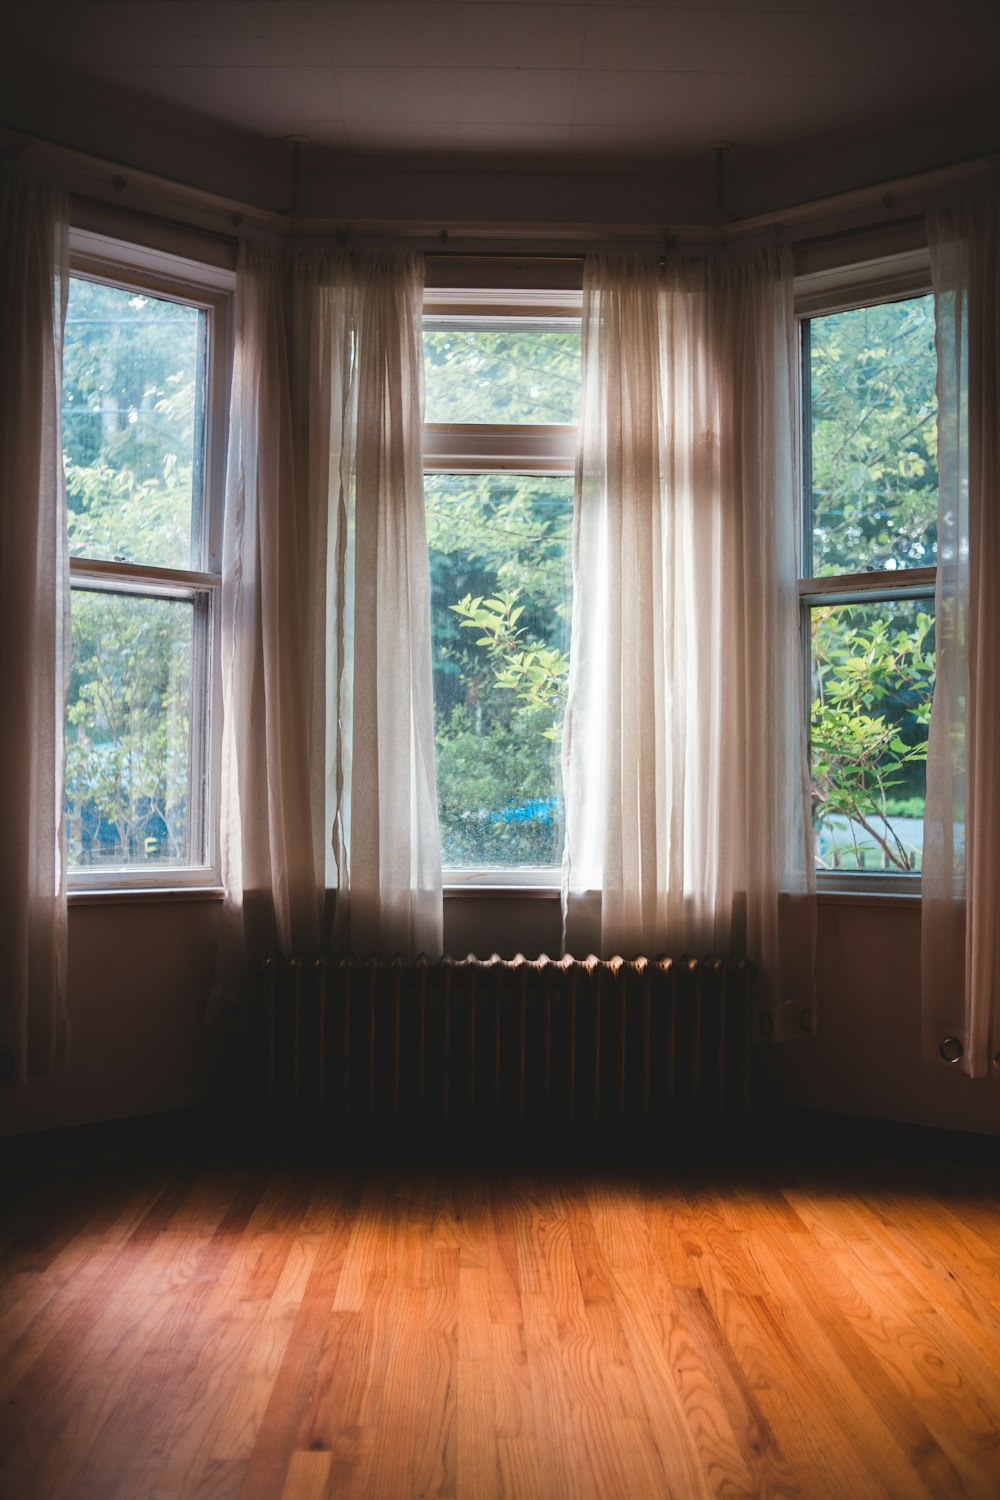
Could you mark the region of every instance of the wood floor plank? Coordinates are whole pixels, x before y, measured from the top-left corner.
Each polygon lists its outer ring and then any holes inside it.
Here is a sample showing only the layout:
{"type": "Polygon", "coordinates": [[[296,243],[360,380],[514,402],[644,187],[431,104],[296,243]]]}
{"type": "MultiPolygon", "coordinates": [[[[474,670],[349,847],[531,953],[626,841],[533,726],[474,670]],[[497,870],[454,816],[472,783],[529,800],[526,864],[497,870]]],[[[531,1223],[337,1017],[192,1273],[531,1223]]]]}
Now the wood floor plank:
{"type": "Polygon", "coordinates": [[[299,1162],[122,1161],[13,1185],[12,1228],[0,1240],[0,1500],[567,1500],[995,1500],[1000,1493],[1000,1176],[874,1159],[844,1160],[622,1173],[333,1168],[299,1162]]]}
{"type": "MultiPolygon", "coordinates": [[[[11,1413],[42,1406],[44,1421],[25,1427],[8,1455],[11,1467],[31,1476],[31,1483],[51,1500],[59,1500],[72,1480],[80,1478],[100,1434],[124,1398],[129,1405],[147,1348],[176,1351],[203,1317],[221,1260],[216,1231],[227,1207],[217,1193],[206,1198],[211,1210],[207,1220],[182,1212],[185,1200],[198,1183],[198,1173],[189,1170],[169,1177],[152,1207],[130,1235],[104,1285],[104,1297],[95,1289],[58,1338],[49,1342],[13,1395],[11,1413]]],[[[224,1246],[223,1259],[232,1247],[224,1246]]]]}
{"type": "Polygon", "coordinates": [[[501,1438],[497,1442],[497,1449],[499,1480],[499,1493],[504,1496],[515,1497],[519,1500],[547,1500],[547,1492],[543,1490],[537,1440],[533,1438],[501,1438]]]}
{"type": "Polygon", "coordinates": [[[651,1284],[636,1268],[618,1268],[612,1273],[616,1289],[616,1298],[645,1398],[647,1417],[661,1454],[669,1454],[671,1469],[681,1479],[681,1493],[699,1496],[751,1493],[749,1470],[734,1437],[715,1388],[685,1324],[673,1290],[664,1282],[651,1284]]]}
{"type": "Polygon", "coordinates": [[[280,1500],[325,1500],[332,1467],[331,1453],[307,1452],[293,1452],[289,1463],[286,1480],[281,1492],[280,1500]]]}
{"type": "Polygon", "coordinates": [[[435,1217],[433,1211],[428,1225],[432,1247],[422,1341],[421,1398],[421,1416],[415,1444],[413,1494],[429,1496],[455,1496],[457,1492],[457,1433],[459,1354],[459,1282],[461,1253],[457,1247],[446,1247],[439,1243],[434,1233],[435,1217]]]}
{"type": "Polygon", "coordinates": [[[844,1278],[839,1295],[842,1299],[845,1282],[879,1321],[884,1358],[897,1365],[904,1380],[912,1372],[916,1399],[924,1404],[941,1403],[950,1411],[952,1418],[971,1440],[992,1450],[1000,1444],[1000,1367],[983,1354],[983,1329],[978,1320],[966,1317],[961,1306],[941,1312],[923,1298],[912,1282],[904,1283],[897,1275],[892,1257],[884,1253],[878,1257],[869,1241],[862,1250],[855,1241],[846,1242],[830,1230],[819,1209],[816,1219],[810,1218],[810,1229],[814,1239],[844,1278]]]}
{"type": "Polygon", "coordinates": [[[837,1385],[859,1414],[850,1429],[864,1447],[873,1473],[881,1477],[891,1492],[901,1473],[909,1472],[935,1500],[950,1500],[965,1493],[961,1477],[927,1427],[915,1405],[896,1385],[889,1370],[846,1319],[814,1271],[815,1254],[806,1267],[780,1240],[780,1231],[765,1237],[772,1254],[772,1272],[776,1284],[794,1301],[803,1335],[814,1348],[823,1352],[828,1379],[837,1385]],[[861,1414],[867,1409],[870,1419],[861,1414]]]}
{"type": "MultiPolygon", "coordinates": [[[[115,1179],[90,1184],[89,1210],[77,1219],[67,1210],[76,1231],[42,1271],[21,1270],[6,1280],[0,1293],[0,1341],[6,1358],[0,1363],[0,1405],[8,1403],[20,1382],[56,1341],[59,1346],[59,1364],[64,1364],[73,1338],[82,1338],[98,1314],[108,1290],[120,1284],[144,1257],[147,1247],[137,1231],[162,1196],[164,1182],[158,1174],[137,1183],[129,1173],[120,1189],[115,1179]]],[[[226,1179],[216,1185],[219,1202],[226,1203],[226,1179]]],[[[13,1262],[21,1263],[18,1252],[13,1262]]]]}

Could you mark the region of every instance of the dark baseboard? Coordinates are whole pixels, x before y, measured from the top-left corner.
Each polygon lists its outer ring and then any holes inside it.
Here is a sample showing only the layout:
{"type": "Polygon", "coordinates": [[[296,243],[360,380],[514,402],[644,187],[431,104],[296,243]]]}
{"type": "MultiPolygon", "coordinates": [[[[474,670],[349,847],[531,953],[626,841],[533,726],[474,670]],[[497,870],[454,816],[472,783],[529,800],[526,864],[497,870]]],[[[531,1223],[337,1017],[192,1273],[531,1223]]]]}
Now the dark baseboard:
{"type": "Polygon", "coordinates": [[[179,1111],[6,1137],[2,1144],[4,1178],[128,1159],[234,1156],[257,1159],[294,1159],[318,1163],[383,1166],[429,1163],[494,1166],[510,1163],[551,1168],[685,1166],[820,1161],[859,1155],[1000,1170],[1000,1137],[801,1109],[777,1108],[747,1130],[707,1133],[693,1125],[669,1130],[615,1129],[585,1125],[526,1130],[496,1129],[458,1130],[453,1127],[381,1129],[283,1126],[211,1110],[179,1111]]]}
{"type": "Polygon", "coordinates": [[[211,1141],[214,1126],[203,1111],[189,1110],[111,1120],[7,1136],[2,1141],[3,1175],[8,1176],[68,1168],[89,1163],[187,1152],[200,1142],[211,1141]]]}
{"type": "Polygon", "coordinates": [[[830,1156],[857,1153],[1000,1170],[1000,1137],[876,1118],[834,1114],[829,1112],[776,1106],[757,1130],[758,1145],[779,1155],[783,1153],[800,1157],[806,1154],[830,1156]]]}

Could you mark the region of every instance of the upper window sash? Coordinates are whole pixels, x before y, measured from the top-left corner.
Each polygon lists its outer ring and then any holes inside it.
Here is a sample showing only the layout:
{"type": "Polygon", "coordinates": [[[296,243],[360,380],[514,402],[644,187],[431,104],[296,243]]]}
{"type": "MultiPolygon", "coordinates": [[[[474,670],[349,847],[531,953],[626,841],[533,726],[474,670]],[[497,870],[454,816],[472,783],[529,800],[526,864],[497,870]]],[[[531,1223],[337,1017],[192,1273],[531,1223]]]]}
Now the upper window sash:
{"type": "MultiPolygon", "coordinates": [[[[799,366],[798,397],[798,428],[801,448],[800,481],[801,548],[800,577],[804,580],[820,578],[828,585],[831,574],[816,574],[819,561],[815,554],[817,516],[813,478],[812,322],[847,313],[926,298],[931,292],[927,252],[874,263],[885,272],[880,278],[870,267],[860,268],[867,274],[858,282],[852,284],[842,268],[821,296],[814,288],[804,295],[798,281],[796,298],[799,366]],[[891,269],[897,261],[905,262],[905,273],[891,269]]],[[[872,555],[872,566],[854,574],[859,588],[865,588],[861,581],[875,573],[884,575],[887,584],[896,577],[917,583],[916,575],[928,572],[927,568],[907,566],[907,558],[893,560],[890,551],[888,567],[878,568],[879,555],[872,555]]],[[[830,272],[816,277],[800,278],[810,284],[829,279],[830,272]]],[[[902,590],[910,586],[901,582],[896,597],[903,597],[902,590]]]]}
{"type": "Polygon", "coordinates": [[[192,570],[217,574],[221,572],[223,508],[226,473],[226,449],[228,426],[228,404],[232,370],[234,272],[75,229],[70,231],[70,275],[190,306],[205,313],[205,402],[203,415],[200,538],[197,554],[192,557],[192,570]]]}

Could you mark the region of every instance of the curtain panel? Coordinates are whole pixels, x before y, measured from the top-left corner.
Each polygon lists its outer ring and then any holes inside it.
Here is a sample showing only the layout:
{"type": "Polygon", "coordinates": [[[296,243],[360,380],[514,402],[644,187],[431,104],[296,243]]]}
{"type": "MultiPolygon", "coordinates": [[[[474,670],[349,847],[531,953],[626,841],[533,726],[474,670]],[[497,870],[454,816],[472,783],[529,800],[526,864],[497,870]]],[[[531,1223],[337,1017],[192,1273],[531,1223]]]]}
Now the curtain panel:
{"type": "Polygon", "coordinates": [[[932,215],[928,222],[935,301],[938,372],[939,492],[938,581],[935,607],[937,667],[929,740],[922,882],[922,988],[924,1056],[954,1064],[973,1077],[1000,1077],[1000,686],[996,658],[1000,632],[1000,459],[1000,202],[994,197],[932,215]]]}
{"type": "Polygon", "coordinates": [[[564,947],[574,953],[744,952],[761,966],[771,1028],[796,1030],[811,1010],[815,915],[797,583],[799,526],[794,469],[792,270],[787,254],[771,251],[754,257],[667,264],[633,257],[597,257],[586,268],[583,316],[584,378],[574,537],[574,611],[569,697],[564,742],[567,837],[563,877],[564,947]]]}
{"type": "Polygon", "coordinates": [[[60,422],[63,329],[68,276],[68,229],[66,196],[4,168],[0,176],[0,639],[0,691],[4,729],[0,737],[0,783],[5,789],[4,848],[0,893],[0,1049],[4,1072],[23,1081],[32,1073],[46,1073],[67,1050],[66,973],[67,924],[63,822],[64,721],[68,673],[69,586],[60,422]]]}
{"type": "Polygon", "coordinates": [[[424,506],[422,451],[423,419],[422,258],[373,255],[352,261],[351,328],[354,342],[353,377],[340,451],[333,625],[336,635],[333,848],[337,895],[334,932],[337,948],[358,953],[439,955],[443,948],[443,900],[435,767],[429,565],[424,506]]]}
{"type": "Polygon", "coordinates": [[[226,899],[217,1005],[239,991],[242,964],[273,952],[316,955],[330,946],[329,892],[334,892],[336,943],[359,953],[441,951],[441,884],[434,785],[428,566],[424,533],[420,437],[422,420],[421,280],[415,258],[281,253],[248,243],[241,251],[226,505],[222,628],[223,752],[221,850],[226,899]]]}

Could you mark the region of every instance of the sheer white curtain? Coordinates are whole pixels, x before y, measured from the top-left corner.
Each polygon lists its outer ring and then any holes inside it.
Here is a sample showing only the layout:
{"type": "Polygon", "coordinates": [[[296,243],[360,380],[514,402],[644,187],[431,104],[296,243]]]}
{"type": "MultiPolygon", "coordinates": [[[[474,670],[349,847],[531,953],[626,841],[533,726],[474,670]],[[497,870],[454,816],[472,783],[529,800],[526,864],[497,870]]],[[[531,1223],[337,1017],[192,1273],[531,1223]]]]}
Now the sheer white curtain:
{"type": "Polygon", "coordinates": [[[1000,314],[1000,203],[993,198],[931,216],[929,224],[937,328],[940,486],[936,635],[937,669],[929,743],[922,883],[923,1036],[925,1056],[955,1063],[973,1077],[1000,1076],[1000,680],[996,661],[1000,636],[1000,314]]]}
{"type": "Polygon", "coordinates": [[[69,588],[60,427],[62,342],[68,272],[66,196],[5,169],[0,174],[0,640],[0,699],[3,721],[0,737],[0,784],[5,790],[4,845],[0,891],[0,1047],[4,1072],[23,1080],[31,1073],[46,1073],[67,1049],[68,1029],[65,1000],[67,934],[63,826],[63,735],[69,648],[69,588]]]}
{"type": "Polygon", "coordinates": [[[251,244],[243,246],[237,277],[235,350],[224,539],[222,610],[223,764],[220,830],[226,899],[225,934],[237,973],[244,948],[252,959],[279,949],[287,954],[318,953],[322,948],[325,890],[327,540],[330,510],[328,445],[311,441],[314,428],[330,427],[333,382],[341,369],[331,356],[338,303],[336,265],[315,256],[293,256],[251,244]]]}
{"type": "Polygon", "coordinates": [[[565,947],[575,953],[744,952],[760,963],[771,1002],[786,1003],[796,1022],[811,1001],[814,901],[796,584],[799,534],[794,479],[791,271],[787,256],[769,252],[745,259],[659,265],[636,258],[598,258],[588,264],[584,297],[584,384],[574,540],[574,605],[570,689],[564,744],[567,841],[564,877],[565,947]]]}
{"type": "Polygon", "coordinates": [[[416,257],[372,257],[353,262],[352,322],[355,341],[352,395],[341,453],[336,536],[335,626],[337,633],[334,848],[337,891],[335,928],[338,945],[357,953],[440,955],[443,945],[443,902],[435,772],[429,570],[424,507],[422,460],[423,395],[422,262],[416,257]]]}
{"type": "Polygon", "coordinates": [[[329,944],[327,892],[336,887],[336,940],[358,952],[441,951],[441,900],[430,696],[429,590],[421,470],[422,370],[419,263],[414,258],[285,253],[248,244],[243,248],[237,279],[237,326],[224,556],[222,644],[223,704],[222,860],[227,897],[219,1001],[236,989],[242,960],[272,953],[318,954],[329,944]]]}

